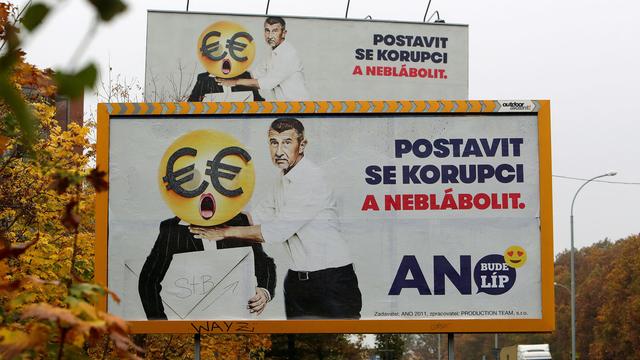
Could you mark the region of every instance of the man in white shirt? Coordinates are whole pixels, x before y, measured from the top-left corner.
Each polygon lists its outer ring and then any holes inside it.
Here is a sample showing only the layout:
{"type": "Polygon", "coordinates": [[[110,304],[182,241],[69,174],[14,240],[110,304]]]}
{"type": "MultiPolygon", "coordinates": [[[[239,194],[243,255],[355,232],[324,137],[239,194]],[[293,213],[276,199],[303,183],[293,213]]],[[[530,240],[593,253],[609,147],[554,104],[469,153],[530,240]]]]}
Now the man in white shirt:
{"type": "Polygon", "coordinates": [[[283,170],[273,187],[273,191],[251,212],[255,225],[246,227],[203,228],[193,227],[191,231],[199,238],[218,241],[226,238],[233,237],[268,243],[283,243],[291,256],[293,263],[284,282],[285,307],[287,318],[318,318],[359,319],[362,305],[361,295],[347,244],[340,234],[337,213],[337,204],[331,188],[325,179],[321,169],[304,156],[304,150],[307,144],[302,123],[295,118],[279,118],[272,123],[268,133],[271,158],[275,166],[283,170]]]}
{"type": "Polygon", "coordinates": [[[227,79],[217,78],[218,83],[224,86],[245,86],[251,88],[259,89],[263,95],[278,101],[301,101],[310,99],[305,83],[302,63],[295,49],[285,38],[287,32],[285,20],[280,17],[268,17],[264,24],[264,36],[265,40],[272,50],[269,59],[250,71],[253,78],[243,78],[227,79]]]}

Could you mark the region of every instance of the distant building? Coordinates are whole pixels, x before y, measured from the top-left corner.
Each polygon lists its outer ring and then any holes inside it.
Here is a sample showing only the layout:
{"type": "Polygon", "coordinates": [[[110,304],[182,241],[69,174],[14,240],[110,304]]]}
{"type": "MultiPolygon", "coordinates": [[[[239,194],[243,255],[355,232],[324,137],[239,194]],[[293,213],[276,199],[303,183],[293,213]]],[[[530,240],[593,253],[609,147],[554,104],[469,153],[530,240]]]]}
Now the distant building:
{"type": "Polygon", "coordinates": [[[66,96],[62,96],[56,93],[56,89],[53,79],[54,75],[54,71],[50,69],[41,70],[34,66],[23,62],[19,68],[23,72],[18,82],[21,86],[22,92],[29,101],[43,101],[49,104],[55,105],[56,109],[55,118],[64,131],[68,130],[69,124],[73,122],[81,126],[83,125],[84,105],[84,94],[72,99],[66,96]]]}
{"type": "Polygon", "coordinates": [[[83,125],[84,103],[84,95],[71,99],[65,96],[55,95],[55,102],[56,110],[55,119],[58,120],[59,124],[64,131],[68,130],[68,125],[73,122],[81,126],[83,125]]]}

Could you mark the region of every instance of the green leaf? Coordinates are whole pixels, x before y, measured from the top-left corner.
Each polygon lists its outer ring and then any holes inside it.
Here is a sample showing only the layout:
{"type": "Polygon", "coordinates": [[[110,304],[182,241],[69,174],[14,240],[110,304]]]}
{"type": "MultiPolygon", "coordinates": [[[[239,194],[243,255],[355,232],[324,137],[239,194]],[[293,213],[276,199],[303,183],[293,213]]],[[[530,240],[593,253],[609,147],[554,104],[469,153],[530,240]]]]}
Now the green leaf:
{"type": "Polygon", "coordinates": [[[0,130],[0,134],[9,137],[14,137],[18,135],[18,131],[17,130],[19,126],[18,121],[12,113],[7,113],[2,119],[2,127],[0,130]]]}
{"type": "Polygon", "coordinates": [[[32,303],[36,298],[36,294],[31,292],[21,292],[16,296],[12,299],[10,301],[10,306],[13,307],[17,307],[24,304],[28,303],[32,303]]]}
{"type": "Polygon", "coordinates": [[[110,21],[114,17],[120,13],[125,11],[127,7],[126,7],[125,3],[120,0],[88,0],[96,9],[100,17],[104,21],[110,21]]]}
{"type": "Polygon", "coordinates": [[[64,348],[64,359],[69,360],[82,360],[91,359],[83,349],[72,344],[66,344],[64,348]]]}
{"type": "Polygon", "coordinates": [[[41,3],[37,3],[28,7],[24,16],[20,20],[27,30],[32,31],[40,25],[51,9],[46,5],[41,3]]]}
{"type": "Polygon", "coordinates": [[[27,104],[9,80],[8,77],[0,76],[0,100],[4,101],[9,107],[12,114],[7,114],[3,119],[7,125],[6,129],[9,133],[13,132],[15,135],[15,125],[17,124],[21,131],[21,143],[26,147],[25,150],[30,151],[32,145],[35,139],[36,133],[36,120],[27,104]]]}
{"type": "Polygon", "coordinates": [[[62,95],[66,95],[71,98],[75,98],[79,96],[83,93],[85,88],[93,88],[97,78],[97,70],[94,64],[88,64],[85,68],[74,74],[72,73],[67,73],[60,71],[55,73],[55,79],[58,86],[58,94],[62,95]]]}
{"type": "MultiPolygon", "coordinates": [[[[74,298],[87,300],[91,302],[97,302],[98,297],[106,295],[104,289],[100,286],[96,284],[86,283],[74,283],[69,290],[70,295],[74,298]]],[[[66,300],[70,303],[71,298],[66,300]]]]}

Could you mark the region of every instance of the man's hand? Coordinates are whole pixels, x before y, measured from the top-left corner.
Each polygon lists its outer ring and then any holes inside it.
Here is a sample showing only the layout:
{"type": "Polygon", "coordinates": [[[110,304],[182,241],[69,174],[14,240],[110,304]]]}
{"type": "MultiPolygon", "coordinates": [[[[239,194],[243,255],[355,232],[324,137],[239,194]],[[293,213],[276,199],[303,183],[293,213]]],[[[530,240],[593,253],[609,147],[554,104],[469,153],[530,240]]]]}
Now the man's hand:
{"type": "Polygon", "coordinates": [[[189,229],[192,234],[194,234],[194,238],[199,239],[214,241],[223,240],[225,237],[226,239],[225,232],[226,227],[209,227],[189,226],[189,229]]]}
{"type": "Polygon", "coordinates": [[[267,294],[267,290],[262,288],[256,288],[256,294],[249,299],[247,308],[249,309],[251,313],[255,313],[259,315],[263,312],[269,299],[267,294]]]}
{"type": "Polygon", "coordinates": [[[254,224],[251,213],[243,211],[240,213],[246,216],[249,223],[249,225],[254,225],[254,224]]]}
{"type": "Polygon", "coordinates": [[[234,79],[230,79],[216,78],[216,81],[219,85],[231,87],[235,86],[238,84],[238,80],[234,79]]]}
{"type": "Polygon", "coordinates": [[[251,88],[258,89],[260,88],[259,84],[257,80],[252,78],[240,78],[230,79],[216,78],[216,81],[219,85],[232,87],[235,86],[241,85],[242,86],[246,86],[251,88]]]}
{"type": "Polygon", "coordinates": [[[193,225],[189,227],[190,232],[194,234],[194,238],[201,239],[205,239],[211,241],[218,241],[227,238],[242,238],[242,239],[259,243],[265,241],[262,237],[260,225],[244,226],[225,226],[209,227],[193,226],[193,225]]]}

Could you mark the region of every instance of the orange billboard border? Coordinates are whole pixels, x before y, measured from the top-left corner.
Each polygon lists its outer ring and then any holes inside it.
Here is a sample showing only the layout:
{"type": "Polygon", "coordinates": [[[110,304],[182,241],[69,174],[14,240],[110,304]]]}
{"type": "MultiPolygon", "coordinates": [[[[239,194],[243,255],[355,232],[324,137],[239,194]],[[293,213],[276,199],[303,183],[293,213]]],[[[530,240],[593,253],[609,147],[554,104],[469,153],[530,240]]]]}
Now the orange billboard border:
{"type": "MultiPolygon", "coordinates": [[[[286,114],[377,114],[496,114],[537,113],[539,158],[541,253],[541,285],[542,317],[538,319],[514,319],[390,320],[236,320],[194,321],[164,320],[128,321],[132,333],[321,333],[501,333],[524,332],[550,332],[555,330],[552,197],[550,100],[529,100],[534,107],[525,111],[504,109],[500,100],[437,100],[433,101],[354,101],[310,102],[214,103],[98,103],[97,142],[97,169],[105,173],[108,179],[109,153],[109,123],[112,117],[127,116],[162,116],[183,117],[194,116],[267,114],[271,115],[286,114]]],[[[108,228],[108,190],[96,194],[96,227],[95,278],[97,283],[107,286],[108,228]]],[[[107,312],[107,296],[100,300],[98,307],[107,312]]]]}

